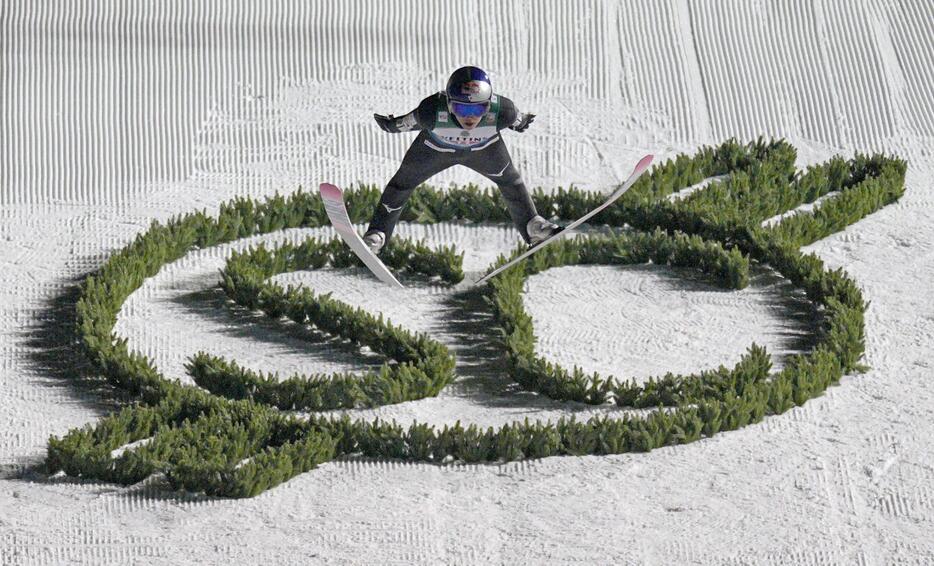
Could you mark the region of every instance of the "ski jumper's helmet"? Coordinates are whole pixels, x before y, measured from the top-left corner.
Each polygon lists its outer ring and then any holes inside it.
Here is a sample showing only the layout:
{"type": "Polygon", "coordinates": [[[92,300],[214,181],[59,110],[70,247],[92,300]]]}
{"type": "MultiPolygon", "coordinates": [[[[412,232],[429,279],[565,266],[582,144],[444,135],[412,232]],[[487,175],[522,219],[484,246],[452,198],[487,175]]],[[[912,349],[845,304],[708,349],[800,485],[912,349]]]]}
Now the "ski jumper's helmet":
{"type": "Polygon", "coordinates": [[[455,70],[448,80],[446,90],[449,111],[458,116],[469,117],[482,116],[489,110],[492,93],[492,87],[487,73],[478,67],[466,66],[455,70]]]}

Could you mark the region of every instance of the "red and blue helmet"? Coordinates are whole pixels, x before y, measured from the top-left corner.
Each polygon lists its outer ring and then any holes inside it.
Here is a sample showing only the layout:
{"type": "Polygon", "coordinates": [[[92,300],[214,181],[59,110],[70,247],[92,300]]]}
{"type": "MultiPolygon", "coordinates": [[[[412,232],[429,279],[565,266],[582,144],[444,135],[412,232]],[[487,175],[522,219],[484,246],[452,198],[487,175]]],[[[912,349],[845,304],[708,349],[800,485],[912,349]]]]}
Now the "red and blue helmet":
{"type": "Polygon", "coordinates": [[[458,69],[452,73],[447,83],[446,92],[449,110],[455,115],[463,117],[478,117],[484,115],[489,109],[492,96],[492,87],[487,73],[478,67],[466,66],[458,69]]]}

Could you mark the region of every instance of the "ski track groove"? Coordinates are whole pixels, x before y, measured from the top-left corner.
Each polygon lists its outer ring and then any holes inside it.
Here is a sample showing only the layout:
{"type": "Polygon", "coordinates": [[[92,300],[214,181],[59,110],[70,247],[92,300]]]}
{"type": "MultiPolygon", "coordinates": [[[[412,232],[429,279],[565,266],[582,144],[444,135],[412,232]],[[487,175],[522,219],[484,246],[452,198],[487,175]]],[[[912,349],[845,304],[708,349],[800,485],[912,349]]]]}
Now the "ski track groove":
{"type": "Polygon", "coordinates": [[[925,29],[925,24],[934,21],[934,7],[927,3],[899,2],[885,13],[891,17],[889,23],[894,25],[894,30],[890,30],[890,35],[900,68],[905,77],[908,103],[903,109],[908,115],[905,126],[909,130],[921,135],[934,136],[934,78],[934,58],[930,51],[925,52],[917,46],[923,44],[923,39],[930,37],[930,28],[925,29]]]}
{"type": "MultiPolygon", "coordinates": [[[[654,108],[661,109],[672,118],[672,129],[683,133],[688,140],[691,136],[690,125],[684,113],[689,106],[683,95],[683,88],[674,88],[675,82],[682,74],[675,72],[679,67],[679,62],[675,56],[678,52],[672,39],[677,34],[652,33],[640,26],[634,25],[637,21],[622,11],[618,11],[616,17],[623,69],[633,69],[628,74],[629,82],[620,85],[624,95],[632,104],[637,100],[648,100],[654,108]],[[656,52],[664,54],[664,64],[650,61],[640,55],[646,52],[656,52]],[[645,79],[638,81],[631,80],[636,73],[645,79]],[[664,96],[664,93],[677,93],[673,96],[664,96]],[[658,72],[667,68],[673,72],[658,72]]],[[[673,23],[668,10],[668,5],[663,3],[647,2],[643,0],[636,4],[638,12],[645,14],[650,14],[658,27],[664,29],[672,29],[673,23]]]]}
{"type": "Polygon", "coordinates": [[[834,18],[844,21],[844,25],[831,28],[842,37],[836,38],[842,48],[837,54],[846,49],[846,59],[840,61],[840,68],[849,72],[847,78],[845,96],[852,97],[851,103],[846,106],[852,110],[852,118],[857,131],[856,141],[861,145],[871,144],[873,140],[886,139],[894,134],[893,116],[887,89],[888,83],[882,70],[877,49],[871,49],[866,45],[873,36],[867,28],[866,21],[873,16],[866,13],[865,4],[857,4],[856,9],[852,9],[852,4],[845,2],[836,2],[838,9],[833,12],[834,18]],[[858,60],[869,65],[853,65],[852,62],[858,60]]]}

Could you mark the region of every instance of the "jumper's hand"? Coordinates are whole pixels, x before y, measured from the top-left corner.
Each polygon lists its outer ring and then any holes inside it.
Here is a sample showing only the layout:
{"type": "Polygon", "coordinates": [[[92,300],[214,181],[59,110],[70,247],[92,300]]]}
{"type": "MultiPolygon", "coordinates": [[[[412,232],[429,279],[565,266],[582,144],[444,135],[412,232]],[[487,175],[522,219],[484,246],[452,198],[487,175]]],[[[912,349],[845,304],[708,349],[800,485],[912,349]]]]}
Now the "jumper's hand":
{"type": "Polygon", "coordinates": [[[399,131],[395,126],[395,119],[393,115],[386,116],[378,114],[374,114],[374,118],[377,123],[382,130],[389,133],[396,133],[399,131]]]}
{"type": "Polygon", "coordinates": [[[534,120],[535,115],[530,113],[528,114],[520,114],[516,121],[509,127],[518,132],[524,132],[528,127],[534,120]]]}

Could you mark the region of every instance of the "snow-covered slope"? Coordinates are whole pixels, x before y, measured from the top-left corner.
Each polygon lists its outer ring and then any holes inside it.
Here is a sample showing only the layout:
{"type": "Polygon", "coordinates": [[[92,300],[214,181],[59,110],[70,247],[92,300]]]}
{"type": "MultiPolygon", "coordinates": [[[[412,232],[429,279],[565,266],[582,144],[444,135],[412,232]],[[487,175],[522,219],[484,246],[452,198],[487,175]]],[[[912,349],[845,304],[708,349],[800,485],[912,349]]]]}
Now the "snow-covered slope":
{"type": "MultiPolygon", "coordinates": [[[[121,2],[72,2],[66,6],[2,5],[0,18],[0,384],[0,563],[344,563],[925,564],[934,562],[934,459],[932,455],[934,296],[934,5],[926,1],[693,1],[393,2],[284,0],[272,3],[172,1],[128,8],[121,2]],[[352,460],[331,462],[250,500],[218,500],[166,493],[156,481],[128,488],[39,474],[48,436],[95,421],[112,407],[96,392],[72,379],[79,364],[60,327],[70,319],[75,283],[157,218],[207,208],[240,194],[257,196],[314,187],[318,181],[383,183],[392,175],[412,135],[385,136],[371,121],[372,112],[408,112],[462,63],[488,68],[496,88],[539,117],[528,132],[505,137],[528,186],[578,186],[605,191],[647,151],[665,157],[730,137],[784,136],[799,148],[799,166],[858,151],[888,151],[909,160],[905,198],[810,249],[860,282],[868,301],[866,374],[847,377],[824,396],[763,423],[684,446],[612,457],[552,458],[507,464],[438,466],[352,460]]],[[[566,365],[636,378],[734,363],[752,339],[779,353],[792,352],[802,324],[782,314],[797,300],[766,272],[747,290],[728,294],[661,268],[566,267],[532,277],[526,295],[543,354],[566,365]]],[[[229,248],[243,248],[250,240],[189,255],[148,282],[124,306],[116,329],[171,377],[183,378],[184,357],[200,349],[235,356],[253,368],[309,372],[359,368],[358,360],[344,351],[315,346],[228,311],[213,285],[229,248]]],[[[485,346],[483,321],[457,318],[465,309],[444,288],[427,285],[396,293],[351,270],[284,275],[443,340],[458,353],[460,380],[437,398],[359,413],[410,422],[497,424],[597,411],[516,393],[485,346]]],[[[512,227],[404,224],[397,233],[466,248],[465,269],[478,272],[517,241],[512,227]]],[[[482,182],[473,172],[452,168],[433,182],[482,182]]],[[[303,237],[313,231],[295,231],[271,239],[303,237]]]]}

